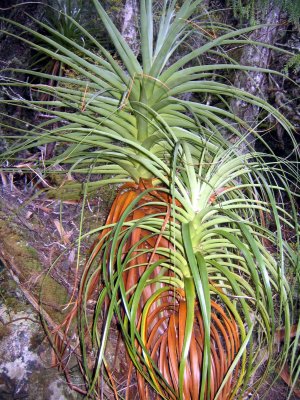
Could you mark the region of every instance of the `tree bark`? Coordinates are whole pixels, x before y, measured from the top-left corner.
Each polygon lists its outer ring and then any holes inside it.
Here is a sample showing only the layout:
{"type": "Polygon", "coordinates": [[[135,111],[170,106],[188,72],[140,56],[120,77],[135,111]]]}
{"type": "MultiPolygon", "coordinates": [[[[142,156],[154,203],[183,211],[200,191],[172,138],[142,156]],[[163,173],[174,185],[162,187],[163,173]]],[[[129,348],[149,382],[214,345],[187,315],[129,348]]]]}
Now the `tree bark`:
{"type": "Polygon", "coordinates": [[[126,0],[125,4],[122,11],[121,16],[122,23],[121,32],[122,35],[133,51],[136,56],[139,54],[140,48],[138,37],[137,21],[138,15],[138,7],[137,0],[126,0]]]}
{"type": "MultiPolygon", "coordinates": [[[[281,9],[271,2],[268,8],[266,9],[261,17],[261,22],[265,23],[264,27],[253,32],[250,36],[251,40],[269,44],[275,44],[280,28],[281,9]]],[[[268,85],[266,73],[256,72],[251,72],[245,73],[241,71],[237,73],[234,84],[238,88],[244,91],[262,98],[268,99],[268,85]]],[[[246,46],[243,51],[240,61],[240,65],[253,66],[264,68],[269,68],[272,54],[272,50],[268,48],[260,46],[246,46]]],[[[234,114],[246,122],[251,128],[255,128],[260,111],[258,107],[243,101],[233,99],[231,105],[234,114]]],[[[246,151],[247,144],[254,147],[255,143],[255,139],[254,135],[248,132],[244,132],[246,141],[243,145],[242,151],[246,151]]]]}

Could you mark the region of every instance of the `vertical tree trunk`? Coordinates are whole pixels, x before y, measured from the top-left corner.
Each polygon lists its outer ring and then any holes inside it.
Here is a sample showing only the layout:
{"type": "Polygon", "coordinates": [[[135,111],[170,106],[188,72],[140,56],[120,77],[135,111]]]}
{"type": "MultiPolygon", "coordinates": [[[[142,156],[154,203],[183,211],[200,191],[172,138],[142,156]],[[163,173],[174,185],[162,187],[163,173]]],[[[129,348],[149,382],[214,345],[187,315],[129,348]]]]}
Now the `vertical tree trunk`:
{"type": "MultiPolygon", "coordinates": [[[[280,25],[281,9],[272,2],[271,1],[268,7],[261,16],[260,20],[261,23],[265,23],[264,27],[254,32],[250,35],[250,39],[268,44],[275,44],[280,28],[280,25]]],[[[268,95],[268,84],[266,74],[259,72],[249,72],[246,74],[243,72],[238,72],[235,79],[235,86],[251,94],[267,99],[268,95]]],[[[254,66],[264,68],[269,68],[272,52],[269,48],[258,46],[246,46],[243,51],[240,61],[241,65],[254,66]]],[[[233,113],[248,123],[251,128],[255,128],[258,118],[259,112],[259,108],[255,106],[239,100],[232,100],[231,105],[233,113]]],[[[246,136],[246,141],[250,146],[254,146],[255,142],[255,139],[253,135],[245,132],[246,136]]],[[[242,150],[245,151],[246,143],[245,143],[242,150]]]]}
{"type": "Polygon", "coordinates": [[[121,15],[122,26],[121,31],[122,35],[133,51],[136,56],[139,54],[140,47],[138,37],[137,21],[138,15],[138,5],[137,0],[126,0],[121,15]]]}

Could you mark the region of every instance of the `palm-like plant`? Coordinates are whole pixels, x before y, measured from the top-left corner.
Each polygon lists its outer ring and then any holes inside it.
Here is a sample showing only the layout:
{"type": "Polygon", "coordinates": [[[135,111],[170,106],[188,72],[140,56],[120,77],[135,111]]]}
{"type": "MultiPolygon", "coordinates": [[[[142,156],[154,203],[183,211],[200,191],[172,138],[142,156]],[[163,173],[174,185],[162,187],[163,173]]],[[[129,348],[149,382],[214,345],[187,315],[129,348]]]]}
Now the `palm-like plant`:
{"type": "MultiPolygon", "coordinates": [[[[27,84],[29,88],[53,96],[53,101],[38,100],[24,101],[23,105],[53,115],[53,120],[34,128],[25,134],[26,142],[15,146],[4,156],[11,157],[21,149],[44,145],[54,141],[61,144],[61,153],[52,159],[45,172],[58,164],[71,165],[70,171],[108,176],[101,181],[88,185],[87,191],[100,184],[124,183],[86,263],[81,280],[78,299],[61,327],[62,336],[56,336],[55,340],[65,369],[70,348],[68,338],[77,317],[81,365],[87,384],[87,396],[97,397],[101,390],[100,373],[104,364],[110,378],[113,368],[104,355],[114,317],[120,328],[131,364],[128,377],[129,384],[133,365],[137,373],[137,383],[141,400],[150,398],[152,389],[163,399],[226,399],[242,396],[251,377],[264,361],[264,372],[254,386],[258,387],[275,362],[279,370],[286,362],[290,345],[290,331],[293,318],[292,289],[286,277],[287,268],[299,277],[298,242],[299,229],[294,206],[288,211],[279,197],[284,191],[293,205],[289,183],[298,173],[291,162],[254,152],[240,154],[239,147],[246,139],[239,133],[239,125],[246,131],[248,126],[232,114],[226,101],[233,97],[256,105],[274,117],[292,137],[292,126],[278,111],[264,101],[223,82],[218,70],[249,70],[254,68],[239,65],[224,52],[217,53],[225,61],[221,64],[199,65],[197,59],[207,53],[215,54],[222,45],[249,43],[245,36],[253,27],[236,31],[223,26],[210,26],[216,34],[212,40],[206,27],[192,17],[202,0],[185,0],[179,8],[174,0],[164,2],[157,31],[154,35],[152,0],[140,0],[141,48],[142,64],[138,61],[98,1],[92,1],[116,49],[118,61],[73,19],[69,18],[82,34],[99,50],[97,54],[73,42],[43,23],[38,23],[57,40],[23,27],[26,32],[45,43],[43,47],[26,38],[21,39],[75,70],[82,78],[59,77],[33,71],[26,73],[57,81],[57,86],[27,84]],[[185,39],[195,32],[210,40],[173,63],[171,57],[185,39]],[[188,92],[210,94],[215,101],[215,105],[183,100],[182,95],[188,92]],[[276,327],[286,326],[282,355],[275,357],[273,347],[276,327]],[[283,239],[282,225],[296,233],[293,245],[283,239]],[[239,139],[233,147],[222,136],[223,131],[239,139]],[[87,304],[96,296],[96,304],[92,315],[87,304]],[[51,129],[51,122],[62,121],[61,126],[51,129]]],[[[292,368],[297,379],[299,372],[294,346],[292,368]]],[[[123,397],[113,385],[115,396],[123,397]]]]}

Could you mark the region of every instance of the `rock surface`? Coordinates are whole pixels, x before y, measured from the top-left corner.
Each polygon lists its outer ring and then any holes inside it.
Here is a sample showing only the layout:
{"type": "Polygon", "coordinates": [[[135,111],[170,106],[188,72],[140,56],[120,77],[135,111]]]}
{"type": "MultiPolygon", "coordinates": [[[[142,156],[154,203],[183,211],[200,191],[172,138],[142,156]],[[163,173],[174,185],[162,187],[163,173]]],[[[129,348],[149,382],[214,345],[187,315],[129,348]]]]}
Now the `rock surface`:
{"type": "Polygon", "coordinates": [[[56,369],[51,367],[51,350],[43,329],[40,322],[39,316],[26,301],[20,291],[7,270],[2,269],[0,277],[0,295],[1,299],[0,314],[0,400],[15,400],[19,399],[38,400],[76,400],[81,398],[80,395],[70,390],[62,374],[56,369]]]}

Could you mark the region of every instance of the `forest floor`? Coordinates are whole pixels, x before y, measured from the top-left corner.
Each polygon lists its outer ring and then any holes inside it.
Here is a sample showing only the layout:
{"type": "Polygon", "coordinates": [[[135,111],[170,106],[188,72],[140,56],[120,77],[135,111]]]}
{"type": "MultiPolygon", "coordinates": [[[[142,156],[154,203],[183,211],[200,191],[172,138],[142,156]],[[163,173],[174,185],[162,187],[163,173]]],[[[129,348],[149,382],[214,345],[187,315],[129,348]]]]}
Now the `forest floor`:
{"type": "MultiPolygon", "coordinates": [[[[12,185],[0,186],[0,260],[9,271],[30,304],[37,309],[39,300],[46,311],[49,318],[48,323],[59,323],[65,314],[64,308],[78,283],[78,278],[87,253],[96,234],[88,235],[81,243],[80,257],[77,257],[77,239],[80,233],[85,233],[100,227],[104,222],[115,193],[115,189],[104,190],[100,191],[96,200],[87,201],[83,213],[81,202],[49,200],[43,195],[36,197],[32,193],[24,191],[24,187],[17,187],[12,185]],[[85,219],[81,220],[83,214],[85,219]]],[[[253,396],[250,391],[247,398],[273,400],[287,399],[288,387],[282,379],[269,376],[259,393],[253,396]]],[[[3,322],[0,314],[0,343],[5,335],[3,322]]],[[[1,392],[1,372],[0,375],[0,400],[16,399],[19,397],[5,397],[1,392]]],[[[5,303],[5,287],[0,288],[0,293],[5,303]]],[[[0,268],[0,286],[3,269],[0,268]]],[[[294,395],[289,399],[294,400],[298,398],[294,395]]],[[[74,398],[70,396],[66,399],[74,398]]]]}

